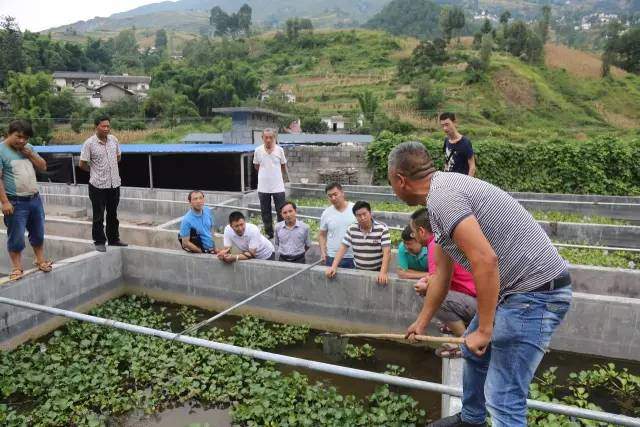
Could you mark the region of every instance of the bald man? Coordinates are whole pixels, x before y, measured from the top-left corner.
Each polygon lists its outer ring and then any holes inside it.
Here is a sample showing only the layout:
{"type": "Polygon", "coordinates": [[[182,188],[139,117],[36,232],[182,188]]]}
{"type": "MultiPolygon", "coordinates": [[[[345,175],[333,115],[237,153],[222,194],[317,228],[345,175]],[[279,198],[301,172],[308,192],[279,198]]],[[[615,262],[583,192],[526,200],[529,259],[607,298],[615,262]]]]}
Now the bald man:
{"type": "Polygon", "coordinates": [[[506,192],[484,181],[462,174],[437,172],[429,154],[420,142],[407,142],[397,146],[388,157],[388,178],[397,196],[411,206],[426,206],[429,214],[429,227],[435,238],[436,275],[428,288],[423,307],[417,319],[407,330],[407,338],[423,333],[447,295],[455,262],[460,264],[473,275],[477,291],[477,313],[466,330],[462,351],[464,360],[462,413],[431,423],[436,427],[453,427],[486,425],[487,409],[491,416],[493,427],[526,426],[526,400],[530,383],[554,332],[567,313],[572,298],[571,279],[566,265],[544,231],[527,211],[506,192]]]}

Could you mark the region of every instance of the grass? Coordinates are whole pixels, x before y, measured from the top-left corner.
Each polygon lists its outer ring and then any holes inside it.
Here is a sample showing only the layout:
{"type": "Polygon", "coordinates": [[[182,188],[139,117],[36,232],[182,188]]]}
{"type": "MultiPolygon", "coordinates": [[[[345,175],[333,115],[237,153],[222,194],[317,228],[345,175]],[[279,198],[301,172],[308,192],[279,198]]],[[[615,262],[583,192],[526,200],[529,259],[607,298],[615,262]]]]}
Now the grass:
{"type": "MultiPolygon", "coordinates": [[[[112,130],[112,132],[118,139],[120,143],[127,144],[131,143],[144,144],[154,144],[179,143],[183,137],[190,133],[220,133],[231,128],[231,119],[226,117],[216,117],[207,122],[198,122],[179,125],[173,128],[151,127],[141,130],[112,130]]],[[[93,127],[86,125],[80,133],[75,133],[66,127],[58,128],[54,131],[52,144],[81,144],[90,136],[94,133],[93,127]]]]}

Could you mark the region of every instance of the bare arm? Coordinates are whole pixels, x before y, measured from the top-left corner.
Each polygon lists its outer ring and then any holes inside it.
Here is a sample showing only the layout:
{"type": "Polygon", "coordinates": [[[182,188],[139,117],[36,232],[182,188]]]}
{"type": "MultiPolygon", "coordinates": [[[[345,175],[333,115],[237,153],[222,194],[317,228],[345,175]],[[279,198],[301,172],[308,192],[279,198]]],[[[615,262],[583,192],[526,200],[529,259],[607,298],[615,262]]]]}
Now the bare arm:
{"type": "Polygon", "coordinates": [[[46,161],[34,151],[29,148],[25,146],[20,150],[23,155],[31,162],[36,170],[42,172],[46,171],[47,167],[46,161]]]}
{"type": "Polygon", "coordinates": [[[79,167],[80,169],[85,171],[88,172],[90,171],[90,167],[88,162],[86,161],[80,160],[79,163],[79,167]]]}
{"type": "Polygon", "coordinates": [[[286,165],[287,164],[281,164],[281,171],[283,179],[283,182],[289,182],[288,171],[286,165]]]}
{"type": "Polygon", "coordinates": [[[383,246],[382,248],[383,256],[381,269],[378,276],[377,280],[378,284],[383,285],[388,284],[388,274],[389,266],[391,255],[391,246],[383,246]]]}
{"type": "Polygon", "coordinates": [[[446,297],[449,289],[454,266],[453,261],[442,249],[439,245],[435,245],[434,251],[437,267],[436,273],[431,277],[424,300],[422,309],[415,322],[408,328],[406,336],[410,338],[415,334],[419,335],[423,334],[427,326],[446,297]]]}
{"type": "Polygon", "coordinates": [[[259,164],[254,164],[254,167],[257,172],[259,172],[260,166],[259,164]]]}
{"type": "Polygon", "coordinates": [[[399,278],[404,279],[420,279],[426,276],[428,273],[424,271],[420,271],[409,269],[404,270],[400,268],[397,268],[396,273],[399,278]]]}
{"type": "Polygon", "coordinates": [[[469,171],[469,176],[475,177],[476,171],[477,171],[475,159],[475,155],[473,155],[468,159],[469,171]]]}
{"type": "Polygon", "coordinates": [[[3,215],[7,216],[13,214],[14,208],[10,201],[9,201],[5,190],[4,183],[2,179],[3,172],[0,169],[0,199],[2,210],[3,215]]]}
{"type": "Polygon", "coordinates": [[[453,240],[470,262],[477,293],[477,313],[479,324],[478,329],[467,336],[466,343],[467,347],[476,354],[480,355],[484,353],[491,338],[499,290],[499,280],[498,259],[493,249],[483,233],[475,217],[471,216],[460,222],[453,232],[453,240]]]}
{"type": "Polygon", "coordinates": [[[318,241],[320,249],[321,257],[321,258],[323,260],[323,264],[326,260],[327,254],[327,230],[319,230],[318,235],[318,241]]]}
{"type": "Polygon", "coordinates": [[[342,243],[335,257],[331,266],[327,269],[326,274],[327,277],[331,278],[335,277],[337,270],[338,267],[348,249],[348,246],[343,243],[342,243]]]}
{"type": "Polygon", "coordinates": [[[202,250],[197,246],[191,242],[189,237],[181,237],[181,242],[183,247],[191,252],[196,253],[202,253],[202,250]]]}

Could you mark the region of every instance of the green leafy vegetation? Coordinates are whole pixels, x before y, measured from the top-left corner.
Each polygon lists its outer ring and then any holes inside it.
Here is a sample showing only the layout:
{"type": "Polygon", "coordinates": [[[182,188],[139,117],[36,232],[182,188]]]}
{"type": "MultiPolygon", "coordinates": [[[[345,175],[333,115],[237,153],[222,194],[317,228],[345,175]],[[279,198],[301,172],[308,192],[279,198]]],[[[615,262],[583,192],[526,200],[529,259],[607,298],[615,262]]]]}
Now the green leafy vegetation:
{"type": "MultiPolygon", "coordinates": [[[[527,143],[517,144],[500,139],[481,139],[472,141],[477,158],[478,177],[508,191],[530,191],[560,193],[630,195],[640,194],[640,171],[633,159],[640,155],[640,139],[628,139],[608,137],[598,137],[579,143],[563,139],[539,140],[527,143]],[[522,171],[537,171],[534,173],[522,173],[522,171]]],[[[418,138],[384,132],[367,148],[367,160],[380,181],[386,181],[388,155],[395,146],[405,141],[418,138]]],[[[433,157],[437,168],[442,169],[442,140],[419,138],[433,157]]]]}
{"type": "MultiPolygon", "coordinates": [[[[629,225],[627,221],[596,215],[586,216],[555,211],[532,211],[531,213],[534,218],[541,221],[582,223],[610,225],[629,225]]],[[[412,213],[418,208],[409,206],[401,202],[375,201],[369,201],[373,211],[382,212],[389,212],[412,213]]],[[[328,201],[320,198],[299,198],[292,200],[300,207],[328,207],[328,201]]]]}
{"type": "Polygon", "coordinates": [[[558,251],[563,258],[571,264],[600,266],[605,267],[632,269],[638,269],[640,266],[640,253],[636,252],[622,251],[612,251],[596,249],[588,249],[565,247],[558,247],[558,251]]]}
{"type": "MultiPolygon", "coordinates": [[[[546,371],[530,385],[529,398],[546,402],[566,404],[592,410],[602,410],[602,407],[593,402],[607,405],[614,412],[629,416],[636,417],[640,415],[640,377],[629,373],[627,369],[618,369],[612,362],[605,365],[595,365],[592,369],[569,374],[567,381],[559,385],[556,373],[556,368],[552,367],[546,371]]],[[[607,424],[581,419],[575,420],[565,416],[547,413],[535,410],[530,410],[528,416],[529,425],[566,427],[575,426],[598,426],[607,424]]]]}
{"type": "MultiPolygon", "coordinates": [[[[349,343],[347,343],[344,349],[343,356],[350,359],[359,360],[363,360],[373,358],[375,355],[375,347],[371,346],[370,344],[366,343],[360,346],[349,343]]],[[[314,339],[314,343],[321,345],[323,345],[324,341],[326,337],[322,335],[317,335],[314,339]]]]}
{"type": "Polygon", "coordinates": [[[407,35],[427,38],[439,35],[438,23],[441,7],[430,0],[394,0],[389,3],[378,13],[369,20],[365,25],[366,28],[381,29],[396,35],[407,35]]]}
{"type": "MultiPolygon", "coordinates": [[[[44,340],[23,345],[13,351],[0,353],[0,424],[8,426],[58,426],[75,425],[98,426],[107,425],[113,417],[139,409],[151,415],[177,403],[196,402],[205,406],[230,407],[233,421],[242,425],[326,425],[383,426],[392,421],[410,424],[424,422],[425,414],[411,397],[393,392],[386,385],[378,387],[372,395],[364,399],[341,394],[334,388],[318,382],[313,384],[305,375],[295,372],[284,376],[272,363],[263,363],[252,359],[215,352],[207,349],[73,321],[44,340]]],[[[145,297],[130,296],[111,301],[93,310],[94,315],[165,330],[181,330],[199,320],[197,310],[184,308],[171,315],[167,308],[145,297]]],[[[197,337],[263,349],[271,349],[305,341],[309,332],[309,327],[271,324],[249,317],[240,320],[227,335],[222,329],[214,328],[198,332],[197,337]]]]}

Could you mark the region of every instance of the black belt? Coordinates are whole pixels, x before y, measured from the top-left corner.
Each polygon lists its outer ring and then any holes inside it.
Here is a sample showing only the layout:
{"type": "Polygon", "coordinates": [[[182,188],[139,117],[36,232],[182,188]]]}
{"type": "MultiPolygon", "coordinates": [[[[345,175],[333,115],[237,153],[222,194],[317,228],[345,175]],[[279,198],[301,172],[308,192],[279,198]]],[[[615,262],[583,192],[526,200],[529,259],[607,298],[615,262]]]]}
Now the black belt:
{"type": "Polygon", "coordinates": [[[39,198],[39,193],[35,193],[35,194],[28,196],[19,196],[7,195],[7,197],[9,200],[20,201],[29,201],[34,199],[39,198]]]}
{"type": "Polygon", "coordinates": [[[529,292],[540,292],[551,291],[563,288],[571,285],[572,282],[570,274],[567,272],[565,272],[560,275],[554,279],[550,281],[545,283],[538,287],[529,292]]]}
{"type": "Polygon", "coordinates": [[[279,260],[289,262],[294,262],[299,261],[305,258],[305,252],[302,253],[297,255],[288,255],[280,254],[279,256],[279,260]]]}

